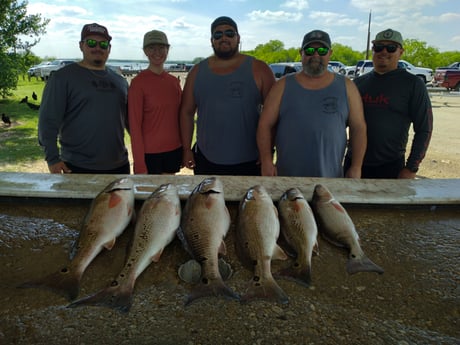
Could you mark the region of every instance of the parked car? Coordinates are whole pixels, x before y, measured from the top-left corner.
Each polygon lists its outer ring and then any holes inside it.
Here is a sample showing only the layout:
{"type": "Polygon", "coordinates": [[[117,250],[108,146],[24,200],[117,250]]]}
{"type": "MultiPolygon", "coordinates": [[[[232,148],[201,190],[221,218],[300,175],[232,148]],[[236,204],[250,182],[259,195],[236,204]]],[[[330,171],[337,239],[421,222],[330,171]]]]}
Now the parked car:
{"type": "MultiPolygon", "coordinates": [[[[405,69],[410,73],[415,75],[422,79],[425,84],[431,82],[433,79],[433,70],[429,68],[415,66],[408,62],[404,60],[398,60],[398,68],[405,69]]],[[[362,62],[360,66],[355,73],[355,77],[365,74],[373,70],[373,64],[372,60],[361,60],[362,62]]]]}
{"type": "Polygon", "coordinates": [[[287,74],[294,73],[301,70],[302,66],[300,62],[281,62],[279,63],[273,63],[268,66],[272,69],[272,70],[276,79],[278,79],[282,77],[287,74]]]}
{"type": "Polygon", "coordinates": [[[338,73],[345,74],[345,67],[346,67],[342,62],[338,61],[329,61],[329,64],[332,68],[334,72],[338,73]]]}
{"type": "Polygon", "coordinates": [[[448,91],[453,90],[459,92],[460,90],[460,70],[450,69],[446,70],[445,69],[444,79],[440,85],[441,86],[447,88],[448,91]]]}
{"type": "Polygon", "coordinates": [[[354,74],[354,77],[358,77],[367,73],[373,70],[373,61],[371,60],[359,60],[356,66],[354,74]]]}
{"type": "Polygon", "coordinates": [[[49,65],[52,62],[48,61],[44,61],[37,65],[35,65],[29,68],[28,72],[27,72],[29,77],[41,77],[40,71],[42,67],[49,65]]]}
{"type": "Polygon", "coordinates": [[[445,74],[447,70],[451,70],[458,71],[460,70],[460,62],[456,62],[444,67],[440,67],[436,68],[434,75],[433,82],[433,86],[441,86],[441,83],[443,83],[445,78],[445,74]]]}
{"type": "Polygon", "coordinates": [[[356,66],[347,66],[344,68],[345,72],[344,70],[344,75],[351,79],[355,78],[354,77],[355,70],[356,66]]]}
{"type": "Polygon", "coordinates": [[[409,72],[417,76],[423,80],[425,84],[430,83],[433,79],[433,71],[431,68],[419,67],[415,66],[408,62],[404,60],[399,60],[398,64],[398,68],[403,68],[407,70],[409,72]]]}
{"type": "Polygon", "coordinates": [[[76,62],[73,60],[66,60],[58,59],[53,61],[47,65],[40,68],[40,76],[42,80],[47,80],[51,75],[51,74],[64,66],[76,62]]]}

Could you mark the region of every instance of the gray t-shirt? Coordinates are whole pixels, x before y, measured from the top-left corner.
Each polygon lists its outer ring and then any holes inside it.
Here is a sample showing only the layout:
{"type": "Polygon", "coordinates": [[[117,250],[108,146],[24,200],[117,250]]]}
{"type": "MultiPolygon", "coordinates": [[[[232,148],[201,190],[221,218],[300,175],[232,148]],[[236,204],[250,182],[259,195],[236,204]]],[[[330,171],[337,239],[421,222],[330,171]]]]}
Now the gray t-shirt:
{"type": "Polygon", "coordinates": [[[126,126],[127,112],[127,94],[128,84],[125,79],[108,68],[103,71],[90,70],[81,66],[77,63],[73,63],[53,73],[44,89],[39,117],[38,132],[39,143],[44,148],[46,161],[50,165],[57,163],[61,160],[82,168],[97,170],[109,170],[118,168],[128,163],[128,154],[124,142],[124,130],[126,126]],[[60,153],[58,146],[59,139],[60,153]]]}
{"type": "Polygon", "coordinates": [[[343,177],[342,165],[347,139],[346,129],[349,113],[349,108],[345,83],[345,77],[341,75],[335,75],[334,81],[327,87],[317,90],[304,89],[296,80],[294,75],[288,75],[286,79],[285,89],[282,97],[276,135],[277,171],[279,176],[332,177],[343,177]]]}
{"type": "Polygon", "coordinates": [[[208,68],[208,58],[200,63],[194,86],[194,95],[197,106],[197,144],[200,150],[209,161],[218,164],[233,165],[257,160],[259,155],[256,140],[256,133],[262,101],[261,94],[254,80],[252,69],[253,58],[248,56],[235,72],[225,75],[216,75],[208,68]]]}

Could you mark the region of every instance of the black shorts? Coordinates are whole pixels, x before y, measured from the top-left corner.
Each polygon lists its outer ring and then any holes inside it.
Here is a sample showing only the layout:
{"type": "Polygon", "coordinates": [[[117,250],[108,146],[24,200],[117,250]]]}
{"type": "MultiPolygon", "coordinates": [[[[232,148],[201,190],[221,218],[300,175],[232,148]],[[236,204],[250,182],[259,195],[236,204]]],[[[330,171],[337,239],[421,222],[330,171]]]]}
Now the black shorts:
{"type": "Polygon", "coordinates": [[[260,176],[261,174],[260,164],[257,164],[257,161],[253,161],[241,163],[240,164],[228,165],[217,164],[210,161],[204,156],[197,146],[195,146],[193,151],[194,151],[195,166],[194,171],[194,175],[222,175],[245,176],[260,176]]]}
{"type": "Polygon", "coordinates": [[[130,174],[130,164],[128,163],[118,168],[107,170],[98,170],[82,168],[74,165],[68,162],[64,162],[69,169],[70,169],[72,173],[91,174],[130,174]]]}
{"type": "Polygon", "coordinates": [[[163,173],[170,174],[179,172],[181,167],[183,150],[181,146],[180,148],[172,151],[160,153],[151,153],[145,154],[145,163],[147,168],[148,174],[161,174],[163,173]]]}
{"type": "MultiPolygon", "coordinates": [[[[362,168],[362,173],[361,178],[380,179],[397,179],[400,172],[404,167],[405,161],[404,155],[396,160],[379,165],[375,166],[363,165],[362,168]]],[[[344,174],[351,165],[351,159],[346,156],[344,163],[344,174]]]]}

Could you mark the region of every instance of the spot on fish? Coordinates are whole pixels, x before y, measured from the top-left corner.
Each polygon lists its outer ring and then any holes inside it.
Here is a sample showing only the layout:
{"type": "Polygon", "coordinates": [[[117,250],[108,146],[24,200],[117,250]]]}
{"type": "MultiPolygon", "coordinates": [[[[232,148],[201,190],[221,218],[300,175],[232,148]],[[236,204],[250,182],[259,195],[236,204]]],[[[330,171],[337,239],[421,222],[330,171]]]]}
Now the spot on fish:
{"type": "Polygon", "coordinates": [[[205,278],[201,278],[203,279],[201,280],[203,284],[208,284],[209,283],[208,279],[204,277],[205,278]]]}
{"type": "Polygon", "coordinates": [[[256,276],[254,276],[253,279],[253,281],[257,282],[260,281],[260,277],[256,276]]]}
{"type": "Polygon", "coordinates": [[[332,204],[334,207],[335,208],[339,211],[343,213],[345,213],[345,211],[343,207],[342,207],[340,203],[336,202],[332,202],[332,204]]]}
{"type": "Polygon", "coordinates": [[[118,281],[114,280],[111,282],[111,286],[118,286],[118,281]]]}
{"type": "Polygon", "coordinates": [[[122,199],[118,194],[114,193],[112,193],[110,197],[109,204],[109,208],[112,208],[117,206],[122,200],[122,199]]]}
{"type": "Polygon", "coordinates": [[[66,267],[61,269],[61,273],[67,273],[68,272],[68,268],[66,267]]]}

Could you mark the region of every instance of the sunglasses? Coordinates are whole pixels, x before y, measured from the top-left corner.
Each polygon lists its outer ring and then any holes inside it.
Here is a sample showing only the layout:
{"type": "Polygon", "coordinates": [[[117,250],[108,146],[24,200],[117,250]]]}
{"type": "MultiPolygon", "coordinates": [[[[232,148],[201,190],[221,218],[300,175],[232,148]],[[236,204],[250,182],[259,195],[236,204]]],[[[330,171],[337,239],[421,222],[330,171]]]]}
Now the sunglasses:
{"type": "Polygon", "coordinates": [[[106,41],[97,41],[93,39],[89,39],[85,40],[86,45],[91,48],[95,48],[99,43],[99,47],[104,50],[108,49],[109,45],[110,45],[109,41],[105,40],[106,41]]]}
{"type": "Polygon", "coordinates": [[[217,40],[221,39],[224,35],[227,37],[232,38],[236,36],[237,34],[237,32],[233,30],[229,29],[228,30],[222,31],[215,31],[212,36],[213,39],[217,40]]]}
{"type": "Polygon", "coordinates": [[[324,56],[329,52],[329,48],[325,47],[306,47],[303,49],[305,54],[308,56],[313,56],[315,52],[316,51],[320,56],[324,56]]]}
{"type": "Polygon", "coordinates": [[[385,49],[386,49],[388,53],[395,53],[399,46],[395,44],[390,44],[386,45],[382,44],[374,44],[372,49],[376,52],[381,52],[385,49]]]}

